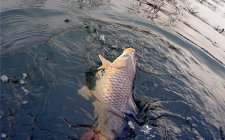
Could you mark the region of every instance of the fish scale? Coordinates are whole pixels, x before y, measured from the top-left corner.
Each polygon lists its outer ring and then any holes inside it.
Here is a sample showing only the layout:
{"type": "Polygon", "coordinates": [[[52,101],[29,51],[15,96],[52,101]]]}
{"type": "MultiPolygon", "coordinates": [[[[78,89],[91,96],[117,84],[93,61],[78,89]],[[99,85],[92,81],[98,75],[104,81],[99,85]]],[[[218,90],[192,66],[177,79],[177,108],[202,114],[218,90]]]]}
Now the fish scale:
{"type": "MultiPolygon", "coordinates": [[[[131,86],[132,84],[130,79],[134,78],[132,77],[131,76],[129,80],[128,74],[124,73],[126,72],[126,69],[122,69],[124,70],[117,70],[117,72],[115,72],[121,75],[119,76],[117,76],[117,74],[115,74],[111,76],[109,76],[109,78],[105,83],[103,88],[107,88],[108,90],[107,94],[105,94],[103,98],[104,98],[103,101],[112,105],[115,109],[120,109],[118,110],[124,111],[125,109],[125,104],[127,101],[127,97],[130,95],[128,94],[132,91],[129,89],[133,88],[131,86]]],[[[108,73],[111,74],[113,73],[108,73]]]]}

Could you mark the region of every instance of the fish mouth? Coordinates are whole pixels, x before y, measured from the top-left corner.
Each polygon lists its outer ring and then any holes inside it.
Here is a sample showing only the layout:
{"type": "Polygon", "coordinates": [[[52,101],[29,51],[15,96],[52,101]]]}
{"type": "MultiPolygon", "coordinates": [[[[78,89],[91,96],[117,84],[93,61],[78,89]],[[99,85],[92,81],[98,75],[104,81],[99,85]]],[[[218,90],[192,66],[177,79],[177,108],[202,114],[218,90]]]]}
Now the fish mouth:
{"type": "Polygon", "coordinates": [[[124,52],[129,53],[137,51],[135,49],[130,47],[131,48],[128,48],[124,49],[124,52]]]}

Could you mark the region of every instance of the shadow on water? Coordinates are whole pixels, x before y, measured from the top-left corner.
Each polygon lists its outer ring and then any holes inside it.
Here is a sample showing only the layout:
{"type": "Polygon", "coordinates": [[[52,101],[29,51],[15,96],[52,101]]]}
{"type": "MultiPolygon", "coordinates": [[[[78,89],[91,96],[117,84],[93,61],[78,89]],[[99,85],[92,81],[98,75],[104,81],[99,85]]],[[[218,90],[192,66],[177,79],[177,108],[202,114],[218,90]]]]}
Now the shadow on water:
{"type": "Polygon", "coordinates": [[[85,73],[95,69],[101,64],[97,54],[101,54],[111,61],[115,59],[122,51],[125,47],[132,47],[136,49],[137,53],[137,70],[134,88],[134,97],[139,109],[139,113],[137,117],[140,122],[131,121],[134,123],[135,129],[129,133],[125,134],[127,139],[199,139],[224,139],[225,113],[225,100],[224,96],[225,82],[225,68],[216,60],[187,40],[158,26],[128,18],[124,16],[104,15],[108,20],[81,18],[64,12],[53,10],[49,10],[42,8],[27,8],[5,11],[1,13],[1,75],[5,74],[11,79],[5,83],[1,82],[1,108],[0,112],[1,126],[1,137],[8,139],[79,139],[86,129],[94,125],[95,121],[95,116],[93,107],[91,102],[86,100],[77,93],[80,88],[85,84],[85,73]],[[105,35],[105,41],[99,39],[101,35],[105,35]],[[25,73],[28,75],[25,79],[21,73],[25,73]],[[67,18],[72,19],[65,22],[67,18]],[[21,79],[25,81],[25,83],[21,82],[21,79]],[[130,21],[134,24],[129,25],[130,21]]]}

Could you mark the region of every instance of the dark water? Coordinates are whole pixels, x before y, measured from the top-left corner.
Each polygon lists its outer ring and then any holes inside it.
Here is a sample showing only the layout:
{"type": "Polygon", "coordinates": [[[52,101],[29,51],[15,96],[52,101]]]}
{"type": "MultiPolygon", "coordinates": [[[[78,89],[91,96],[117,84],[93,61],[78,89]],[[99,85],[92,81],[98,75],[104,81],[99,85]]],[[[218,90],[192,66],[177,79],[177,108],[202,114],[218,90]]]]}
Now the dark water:
{"type": "Polygon", "coordinates": [[[8,6],[7,1],[1,1],[6,4],[1,9],[1,75],[6,74],[11,80],[6,83],[1,82],[1,94],[0,98],[1,104],[0,112],[1,126],[1,139],[79,139],[89,125],[94,125],[95,121],[92,103],[78,94],[78,90],[85,85],[85,73],[101,65],[97,55],[102,53],[108,60],[113,60],[127,47],[134,47],[137,52],[137,71],[134,88],[135,101],[139,109],[138,122],[131,119],[135,127],[133,131],[127,134],[127,139],[136,139],[140,140],[149,139],[225,139],[225,68],[222,64],[187,40],[165,28],[141,20],[129,14],[125,15],[114,12],[109,12],[107,1],[97,1],[90,4],[87,0],[82,3],[74,1],[29,1],[21,0],[8,6]],[[26,84],[20,84],[18,80],[22,79],[22,73],[27,73],[26,84]],[[101,35],[105,35],[105,42],[99,39],[101,35]]]}

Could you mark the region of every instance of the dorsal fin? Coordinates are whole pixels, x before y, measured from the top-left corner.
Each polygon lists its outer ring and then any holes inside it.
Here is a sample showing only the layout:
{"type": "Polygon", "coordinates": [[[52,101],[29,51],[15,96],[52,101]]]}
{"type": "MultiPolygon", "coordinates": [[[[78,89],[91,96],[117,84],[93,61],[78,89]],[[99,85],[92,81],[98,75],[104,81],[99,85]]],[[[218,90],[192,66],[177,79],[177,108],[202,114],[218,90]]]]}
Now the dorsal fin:
{"type": "Polygon", "coordinates": [[[83,86],[82,88],[78,90],[78,93],[82,96],[87,100],[91,100],[89,99],[93,98],[93,96],[91,92],[88,88],[87,86],[83,86]]]}
{"type": "Polygon", "coordinates": [[[97,69],[106,68],[110,66],[111,66],[111,62],[103,57],[102,55],[99,55],[100,61],[101,59],[102,66],[97,69]]]}

